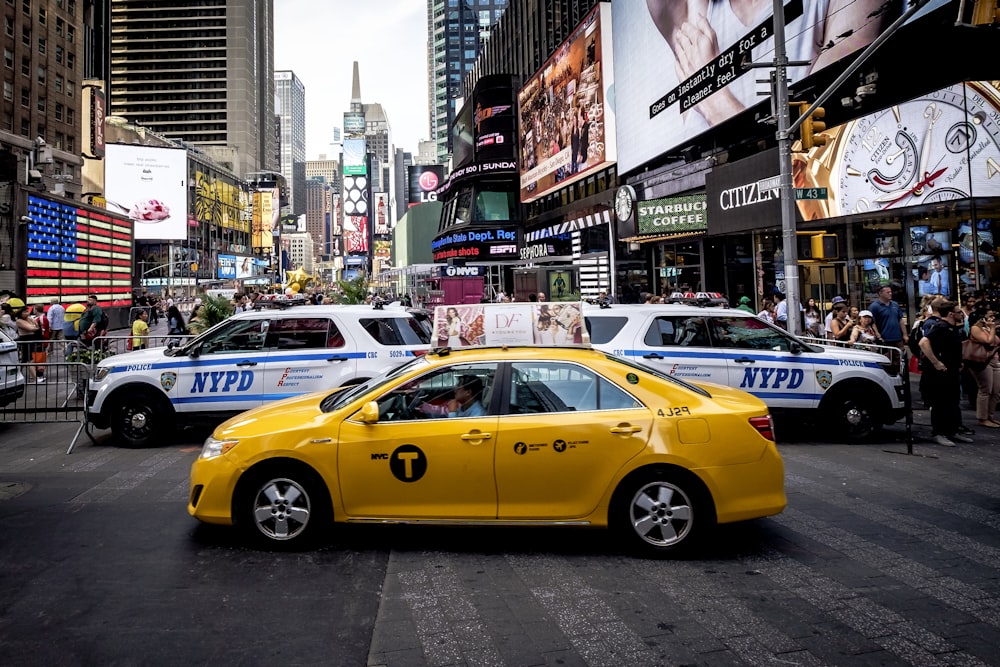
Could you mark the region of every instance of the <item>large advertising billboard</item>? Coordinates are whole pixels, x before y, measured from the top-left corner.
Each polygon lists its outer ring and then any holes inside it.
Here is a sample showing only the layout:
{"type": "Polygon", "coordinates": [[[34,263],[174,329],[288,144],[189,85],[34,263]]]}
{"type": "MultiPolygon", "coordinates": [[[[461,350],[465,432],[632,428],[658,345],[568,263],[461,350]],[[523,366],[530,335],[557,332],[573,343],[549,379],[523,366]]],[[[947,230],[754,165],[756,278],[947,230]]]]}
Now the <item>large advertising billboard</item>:
{"type": "Polygon", "coordinates": [[[796,201],[803,218],[808,220],[874,212],[959,199],[1000,196],[1000,91],[994,82],[974,81],[956,84],[866,115],[827,130],[828,143],[807,153],[793,153],[793,181],[796,188],[827,188],[828,199],[796,201]]]}
{"type": "Polygon", "coordinates": [[[135,240],[182,240],[187,238],[188,217],[187,206],[187,150],[120,144],[107,144],[105,160],[105,192],[108,208],[124,214],[135,222],[135,240]]]}
{"type": "Polygon", "coordinates": [[[363,175],[367,173],[366,150],[366,143],[364,139],[344,139],[342,146],[342,173],[345,175],[363,175]]]}
{"type": "Polygon", "coordinates": [[[616,160],[616,124],[614,108],[609,102],[609,94],[614,84],[611,39],[611,3],[601,2],[587,17],[520,91],[518,97],[521,144],[520,174],[522,202],[530,202],[557,188],[576,181],[616,160]]]}
{"type": "MultiPolygon", "coordinates": [[[[771,90],[768,83],[757,83],[762,70],[742,67],[745,63],[765,63],[774,60],[772,2],[756,3],[748,12],[736,12],[730,2],[659,0],[613,2],[615,89],[619,173],[628,172],[684,143],[749,108],[765,102],[771,90]],[[694,17],[688,8],[701,5],[694,17]],[[693,43],[691,34],[701,38],[693,43]]],[[[824,0],[786,0],[784,4],[786,46],[789,61],[811,62],[806,66],[788,67],[787,74],[792,84],[868,45],[900,15],[886,10],[884,0],[857,0],[847,3],[824,0]]]]}
{"type": "Polygon", "coordinates": [[[434,191],[444,182],[444,167],[440,165],[417,165],[407,166],[408,186],[408,195],[407,204],[408,208],[421,204],[437,200],[437,196],[434,191]]]}

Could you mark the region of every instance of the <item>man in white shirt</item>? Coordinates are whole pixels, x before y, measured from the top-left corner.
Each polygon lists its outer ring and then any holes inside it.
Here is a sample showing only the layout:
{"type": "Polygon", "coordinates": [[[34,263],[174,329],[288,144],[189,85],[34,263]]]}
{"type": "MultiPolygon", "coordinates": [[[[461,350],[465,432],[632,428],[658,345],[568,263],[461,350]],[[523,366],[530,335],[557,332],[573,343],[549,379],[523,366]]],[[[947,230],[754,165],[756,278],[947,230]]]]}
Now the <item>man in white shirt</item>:
{"type": "Polygon", "coordinates": [[[50,325],[50,340],[64,340],[63,326],[65,319],[65,308],[59,302],[58,297],[52,297],[50,301],[51,305],[47,311],[47,315],[50,325]]]}
{"type": "Polygon", "coordinates": [[[950,293],[950,286],[947,271],[943,266],[940,256],[934,256],[931,260],[930,266],[931,270],[929,281],[934,294],[939,294],[947,298],[950,293]]]}
{"type": "Polygon", "coordinates": [[[781,292],[776,292],[774,295],[774,301],[776,305],[775,310],[775,323],[779,326],[786,329],[788,328],[787,323],[787,303],[785,299],[785,295],[781,292]]]}

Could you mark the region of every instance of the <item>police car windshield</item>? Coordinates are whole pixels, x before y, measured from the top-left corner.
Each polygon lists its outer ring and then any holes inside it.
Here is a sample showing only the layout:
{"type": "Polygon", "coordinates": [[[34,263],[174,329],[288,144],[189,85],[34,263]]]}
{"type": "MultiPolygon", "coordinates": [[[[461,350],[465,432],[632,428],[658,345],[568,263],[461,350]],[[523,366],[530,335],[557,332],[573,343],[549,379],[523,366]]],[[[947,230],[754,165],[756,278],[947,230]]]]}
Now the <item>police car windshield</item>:
{"type": "Polygon", "coordinates": [[[631,367],[636,370],[668,381],[706,397],[711,398],[711,394],[707,391],[678,377],[666,374],[653,368],[639,364],[628,359],[610,354],[605,354],[606,358],[616,363],[631,367]]]}
{"type": "Polygon", "coordinates": [[[402,374],[409,371],[412,367],[427,363],[426,357],[421,356],[387,371],[363,383],[332,394],[323,400],[320,405],[320,409],[324,412],[332,412],[345,406],[357,398],[402,374]]]}

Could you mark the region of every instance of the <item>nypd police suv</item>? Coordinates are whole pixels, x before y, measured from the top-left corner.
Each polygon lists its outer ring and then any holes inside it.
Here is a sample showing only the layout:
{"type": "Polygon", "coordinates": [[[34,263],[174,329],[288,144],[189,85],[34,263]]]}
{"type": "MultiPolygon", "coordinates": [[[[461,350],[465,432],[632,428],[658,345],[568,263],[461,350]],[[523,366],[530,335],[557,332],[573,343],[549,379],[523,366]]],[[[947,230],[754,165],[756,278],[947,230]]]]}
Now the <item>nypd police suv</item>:
{"type": "Polygon", "coordinates": [[[88,390],[88,421],[98,428],[111,428],[118,440],[129,446],[147,446],[160,440],[181,423],[195,419],[218,422],[224,418],[277,399],[362,382],[429,350],[431,324],[420,319],[419,314],[400,307],[294,305],[280,309],[270,308],[239,313],[202,334],[176,346],[138,351],[109,357],[98,364],[88,390]]]}
{"type": "MultiPolygon", "coordinates": [[[[787,410],[818,410],[822,421],[845,440],[865,437],[884,424],[892,424],[904,414],[903,387],[898,365],[876,351],[811,344],[742,310],[671,303],[660,305],[614,305],[600,308],[589,305],[584,312],[592,346],[694,382],[707,382],[739,388],[761,398],[775,414],[787,410]]],[[[695,301],[709,305],[712,300],[695,301]]]]}

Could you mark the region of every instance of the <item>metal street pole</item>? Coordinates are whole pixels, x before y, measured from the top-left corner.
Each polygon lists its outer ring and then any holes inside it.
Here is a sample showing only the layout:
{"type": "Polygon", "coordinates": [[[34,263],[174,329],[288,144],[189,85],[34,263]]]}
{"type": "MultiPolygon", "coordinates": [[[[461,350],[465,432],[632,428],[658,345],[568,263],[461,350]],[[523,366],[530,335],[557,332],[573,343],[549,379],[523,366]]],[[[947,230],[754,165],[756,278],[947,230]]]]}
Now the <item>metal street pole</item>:
{"type": "Polygon", "coordinates": [[[783,0],[773,0],[773,21],[775,64],[775,103],[777,119],[777,134],[779,161],[779,198],[781,215],[786,304],[787,308],[787,330],[794,335],[799,335],[800,295],[796,234],[795,201],[792,186],[790,120],[787,75],[788,60],[785,45],[785,34],[783,0]]]}

